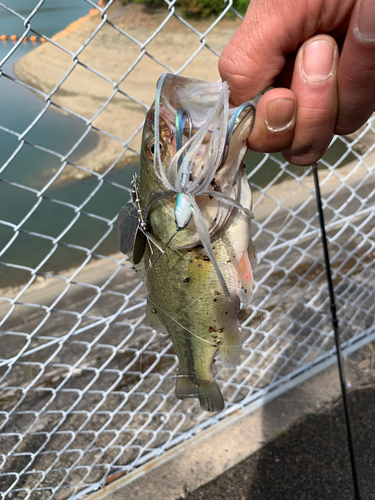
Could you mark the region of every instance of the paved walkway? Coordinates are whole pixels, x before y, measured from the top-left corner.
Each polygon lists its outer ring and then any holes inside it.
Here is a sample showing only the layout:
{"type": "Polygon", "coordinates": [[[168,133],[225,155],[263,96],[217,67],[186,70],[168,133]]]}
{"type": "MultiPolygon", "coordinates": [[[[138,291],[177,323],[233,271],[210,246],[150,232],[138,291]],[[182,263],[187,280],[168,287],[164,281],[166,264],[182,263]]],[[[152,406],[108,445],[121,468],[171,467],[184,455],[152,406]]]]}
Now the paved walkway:
{"type": "MultiPolygon", "coordinates": [[[[334,407],[297,422],[291,429],[279,436],[261,449],[231,469],[221,474],[218,478],[183,497],[192,500],[317,500],[325,499],[336,500],[353,500],[354,496],[346,437],[346,430],[341,399],[334,407]]],[[[350,393],[349,400],[361,493],[361,500],[375,500],[375,388],[373,386],[356,390],[350,393]]]]}
{"type": "MultiPolygon", "coordinates": [[[[338,376],[337,366],[333,365],[253,411],[230,417],[216,427],[173,450],[170,457],[162,457],[158,463],[149,464],[88,497],[88,500],[139,500],[267,500],[354,500],[354,496],[338,376]]],[[[375,500],[375,347],[374,342],[345,357],[346,380],[352,388],[349,392],[349,402],[361,490],[361,500],[375,500]]]]}

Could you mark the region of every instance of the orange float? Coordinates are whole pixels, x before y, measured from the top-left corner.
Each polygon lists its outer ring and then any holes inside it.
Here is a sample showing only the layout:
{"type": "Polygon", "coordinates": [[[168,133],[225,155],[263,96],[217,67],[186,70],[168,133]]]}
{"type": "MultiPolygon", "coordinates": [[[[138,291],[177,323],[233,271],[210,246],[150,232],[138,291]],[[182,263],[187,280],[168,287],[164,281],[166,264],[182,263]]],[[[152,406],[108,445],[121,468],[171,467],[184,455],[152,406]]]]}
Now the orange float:
{"type": "Polygon", "coordinates": [[[33,42],[37,42],[37,37],[35,35],[31,35],[33,36],[30,36],[30,41],[33,42]]]}
{"type": "Polygon", "coordinates": [[[28,39],[26,35],[23,39],[23,42],[27,42],[28,39]]]}
{"type": "Polygon", "coordinates": [[[43,37],[41,37],[40,40],[42,43],[46,42],[46,39],[43,37]]]}
{"type": "Polygon", "coordinates": [[[16,35],[11,35],[10,38],[12,41],[17,41],[18,40],[18,36],[16,35]]]}
{"type": "Polygon", "coordinates": [[[6,41],[8,37],[6,36],[8,35],[4,35],[4,34],[0,36],[0,38],[2,41],[6,41]]]}
{"type": "Polygon", "coordinates": [[[98,3],[99,6],[103,5],[103,0],[99,0],[98,3]]]}

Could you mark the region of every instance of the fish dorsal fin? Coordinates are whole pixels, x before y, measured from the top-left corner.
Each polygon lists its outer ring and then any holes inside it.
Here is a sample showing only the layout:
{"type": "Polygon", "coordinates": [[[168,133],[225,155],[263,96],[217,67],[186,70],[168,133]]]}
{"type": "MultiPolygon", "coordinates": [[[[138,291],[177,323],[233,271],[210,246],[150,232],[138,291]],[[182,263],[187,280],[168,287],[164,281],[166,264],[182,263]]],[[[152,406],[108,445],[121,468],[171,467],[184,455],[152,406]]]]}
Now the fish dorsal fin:
{"type": "Polygon", "coordinates": [[[249,243],[248,250],[248,254],[251,265],[253,270],[257,267],[258,263],[258,262],[255,244],[251,238],[249,243]]]}

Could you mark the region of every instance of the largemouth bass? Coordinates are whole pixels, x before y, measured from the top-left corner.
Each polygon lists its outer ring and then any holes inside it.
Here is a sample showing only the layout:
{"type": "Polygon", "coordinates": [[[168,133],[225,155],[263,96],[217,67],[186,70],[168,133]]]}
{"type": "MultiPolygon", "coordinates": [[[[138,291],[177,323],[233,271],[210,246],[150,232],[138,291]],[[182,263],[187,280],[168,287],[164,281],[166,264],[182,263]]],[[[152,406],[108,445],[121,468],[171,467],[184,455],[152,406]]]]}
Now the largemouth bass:
{"type": "Polygon", "coordinates": [[[237,319],[241,302],[246,305],[252,300],[253,268],[256,263],[256,253],[250,234],[252,201],[250,189],[242,162],[246,149],[246,140],[254,120],[255,107],[249,103],[239,108],[229,108],[229,92],[226,83],[211,83],[164,74],[158,82],[156,100],[147,114],[143,132],[139,180],[134,177],[132,200],[120,212],[118,220],[118,237],[121,250],[129,255],[148,291],[147,308],[147,319],[154,329],[170,335],[179,360],[175,391],[178,399],[198,397],[202,408],[207,411],[221,411],[224,407],[224,400],[211,371],[215,356],[219,353],[224,367],[236,368],[242,347],[237,319]]]}

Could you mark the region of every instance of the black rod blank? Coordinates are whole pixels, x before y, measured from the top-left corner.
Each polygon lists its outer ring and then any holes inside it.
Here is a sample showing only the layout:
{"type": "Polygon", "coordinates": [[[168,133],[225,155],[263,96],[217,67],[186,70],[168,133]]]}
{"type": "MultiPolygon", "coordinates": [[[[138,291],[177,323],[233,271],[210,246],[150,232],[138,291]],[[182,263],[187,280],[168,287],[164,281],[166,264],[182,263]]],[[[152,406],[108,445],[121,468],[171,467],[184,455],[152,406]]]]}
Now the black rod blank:
{"type": "Polygon", "coordinates": [[[331,315],[336,347],[337,359],[343,404],[347,433],[347,438],[352,472],[353,484],[355,496],[355,500],[361,500],[359,486],[353,440],[347,399],[347,395],[342,356],[339,333],[339,329],[335,299],[330,262],[325,226],[323,210],[319,182],[317,163],[312,165],[315,185],[316,200],[319,216],[322,242],[325,264],[326,274],[330,300],[331,315]]]}

